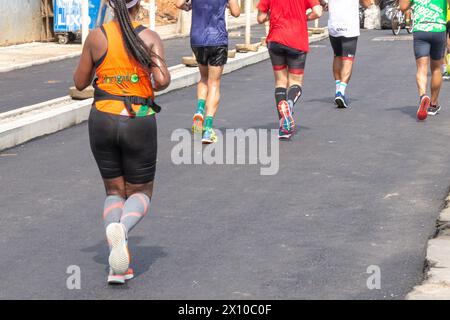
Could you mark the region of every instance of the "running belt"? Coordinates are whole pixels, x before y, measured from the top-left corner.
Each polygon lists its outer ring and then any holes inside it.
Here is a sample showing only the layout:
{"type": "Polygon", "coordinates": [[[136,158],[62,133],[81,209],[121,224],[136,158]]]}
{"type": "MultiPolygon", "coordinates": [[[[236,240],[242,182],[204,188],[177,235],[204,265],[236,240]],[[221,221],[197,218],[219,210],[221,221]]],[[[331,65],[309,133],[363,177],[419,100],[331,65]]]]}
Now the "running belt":
{"type": "Polygon", "coordinates": [[[121,101],[124,103],[127,110],[131,117],[137,116],[135,112],[132,108],[132,104],[138,105],[142,105],[147,106],[152,108],[155,113],[159,113],[162,108],[150,97],[145,98],[137,96],[122,96],[114,95],[103,90],[99,88],[96,80],[93,85],[94,89],[95,89],[94,94],[94,102],[99,101],[106,101],[108,100],[121,101]]]}

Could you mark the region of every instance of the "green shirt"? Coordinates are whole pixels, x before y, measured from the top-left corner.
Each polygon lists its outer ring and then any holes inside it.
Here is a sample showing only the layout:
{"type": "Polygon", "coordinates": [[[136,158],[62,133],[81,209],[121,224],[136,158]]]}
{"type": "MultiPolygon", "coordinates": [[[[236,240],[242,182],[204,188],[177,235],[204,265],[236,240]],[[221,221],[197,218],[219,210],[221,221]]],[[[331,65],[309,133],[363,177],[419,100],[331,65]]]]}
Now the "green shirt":
{"type": "Polygon", "coordinates": [[[411,0],[411,3],[415,6],[413,7],[414,19],[414,32],[422,31],[427,32],[446,32],[447,12],[447,0],[411,0]]]}

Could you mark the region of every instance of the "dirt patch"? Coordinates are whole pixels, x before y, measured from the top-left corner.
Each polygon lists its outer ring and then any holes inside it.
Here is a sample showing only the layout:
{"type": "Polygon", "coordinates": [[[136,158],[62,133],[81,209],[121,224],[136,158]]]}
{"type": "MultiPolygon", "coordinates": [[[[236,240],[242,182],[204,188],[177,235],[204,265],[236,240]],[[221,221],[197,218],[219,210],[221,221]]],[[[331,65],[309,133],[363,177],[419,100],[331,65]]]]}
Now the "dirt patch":
{"type": "MultiPolygon", "coordinates": [[[[175,5],[175,0],[156,0],[157,11],[156,12],[157,17],[156,18],[156,25],[158,26],[172,24],[177,22],[179,12],[175,5]]],[[[145,9],[141,13],[140,18],[144,20],[144,19],[148,21],[148,13],[145,9]]],[[[144,0],[144,2],[149,2],[149,0],[144,0]]]]}

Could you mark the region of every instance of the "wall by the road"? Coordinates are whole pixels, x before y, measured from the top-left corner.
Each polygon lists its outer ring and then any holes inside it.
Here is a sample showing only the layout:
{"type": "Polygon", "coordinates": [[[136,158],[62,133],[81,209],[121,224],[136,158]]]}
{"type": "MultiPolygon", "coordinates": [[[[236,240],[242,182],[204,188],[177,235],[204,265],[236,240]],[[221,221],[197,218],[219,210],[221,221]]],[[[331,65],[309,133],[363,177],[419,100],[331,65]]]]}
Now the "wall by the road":
{"type": "Polygon", "coordinates": [[[42,23],[40,8],[40,0],[0,0],[0,46],[4,46],[13,44],[29,42],[40,40],[42,23]]]}

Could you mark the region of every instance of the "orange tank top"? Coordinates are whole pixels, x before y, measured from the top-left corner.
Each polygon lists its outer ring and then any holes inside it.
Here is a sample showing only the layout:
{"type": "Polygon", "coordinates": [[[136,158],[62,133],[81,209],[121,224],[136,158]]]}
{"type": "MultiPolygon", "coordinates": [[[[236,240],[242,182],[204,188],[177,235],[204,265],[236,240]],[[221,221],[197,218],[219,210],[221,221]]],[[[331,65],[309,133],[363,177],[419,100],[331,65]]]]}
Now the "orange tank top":
{"type": "MultiPolygon", "coordinates": [[[[96,63],[96,70],[97,78],[95,82],[98,88],[110,94],[120,96],[134,96],[154,99],[154,93],[148,72],[131,56],[129,56],[125,47],[118,22],[112,21],[102,26],[102,30],[106,36],[108,45],[107,51],[103,57],[96,63]]],[[[95,107],[100,111],[118,115],[130,116],[125,106],[125,102],[114,100],[95,101],[95,107]]],[[[138,105],[132,104],[133,111],[137,113],[141,110],[142,105],[138,105]]],[[[136,30],[140,26],[137,22],[133,22],[133,26],[136,30]]],[[[154,114],[153,108],[149,108],[147,114],[154,114]]]]}

